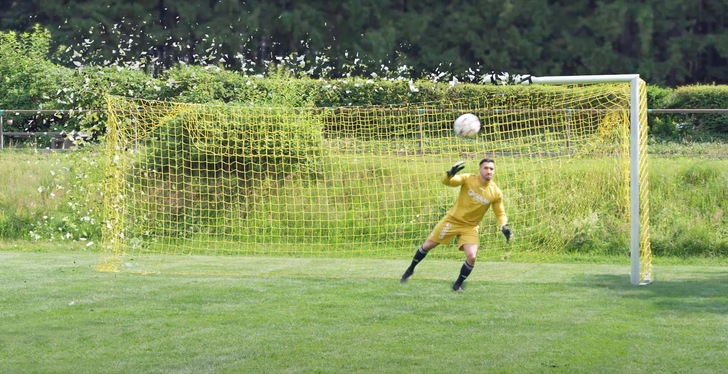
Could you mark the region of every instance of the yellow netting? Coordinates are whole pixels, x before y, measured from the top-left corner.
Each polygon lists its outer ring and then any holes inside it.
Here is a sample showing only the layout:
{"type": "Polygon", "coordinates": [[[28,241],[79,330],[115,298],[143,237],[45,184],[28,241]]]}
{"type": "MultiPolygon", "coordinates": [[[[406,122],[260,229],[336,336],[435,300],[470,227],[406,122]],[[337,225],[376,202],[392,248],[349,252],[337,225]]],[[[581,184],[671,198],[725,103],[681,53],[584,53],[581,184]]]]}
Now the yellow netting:
{"type": "MultiPolygon", "coordinates": [[[[629,235],[629,83],[529,89],[508,87],[475,100],[439,102],[397,106],[324,108],[255,107],[218,104],[187,104],[108,97],[109,121],[106,142],[109,163],[104,244],[113,257],[158,254],[300,256],[396,258],[409,259],[454,201],[458,190],[440,183],[441,174],[458,160],[467,160],[465,172],[477,173],[479,160],[486,156],[496,158],[496,182],[505,192],[505,205],[516,239],[506,246],[490,211],[482,222],[479,261],[547,257],[560,251],[568,241],[588,240],[589,228],[611,215],[616,235],[629,235]],[[476,139],[454,137],[451,122],[466,111],[477,114],[484,128],[476,139]]],[[[458,250],[436,250],[432,256],[462,258],[458,250]]],[[[645,264],[650,260],[646,218],[642,223],[645,236],[645,264]]]]}
{"type": "Polygon", "coordinates": [[[640,238],[640,261],[639,282],[652,282],[652,255],[650,242],[649,219],[649,211],[648,164],[648,129],[646,83],[640,80],[639,95],[639,106],[641,109],[639,113],[639,121],[640,125],[639,134],[639,163],[640,167],[639,174],[640,238]]]}

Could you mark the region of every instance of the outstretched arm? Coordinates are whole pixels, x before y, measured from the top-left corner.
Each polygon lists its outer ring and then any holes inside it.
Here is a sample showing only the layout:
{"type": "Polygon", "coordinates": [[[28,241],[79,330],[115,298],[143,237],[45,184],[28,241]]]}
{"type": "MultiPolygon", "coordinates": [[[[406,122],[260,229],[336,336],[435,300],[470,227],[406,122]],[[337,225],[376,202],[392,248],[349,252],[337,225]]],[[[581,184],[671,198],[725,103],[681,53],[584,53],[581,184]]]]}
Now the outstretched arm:
{"type": "Polygon", "coordinates": [[[464,168],[463,163],[464,165],[464,161],[458,161],[446,172],[448,176],[448,177],[452,178],[453,177],[464,168]]]}
{"type": "Polygon", "coordinates": [[[446,172],[442,179],[442,182],[447,185],[453,187],[462,185],[465,177],[456,175],[459,172],[464,168],[464,161],[460,161],[456,163],[448,170],[446,172]]]}

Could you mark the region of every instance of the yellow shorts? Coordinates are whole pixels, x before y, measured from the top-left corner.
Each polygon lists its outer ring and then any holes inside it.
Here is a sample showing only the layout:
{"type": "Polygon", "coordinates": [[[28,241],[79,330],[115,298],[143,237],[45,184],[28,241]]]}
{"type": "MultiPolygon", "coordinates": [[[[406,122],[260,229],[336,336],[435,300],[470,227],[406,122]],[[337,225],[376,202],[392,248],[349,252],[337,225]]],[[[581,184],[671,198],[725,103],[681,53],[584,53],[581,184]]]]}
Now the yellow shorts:
{"type": "Polygon", "coordinates": [[[435,227],[428,237],[428,239],[441,244],[449,244],[456,235],[458,239],[458,247],[461,251],[464,244],[479,244],[479,225],[474,226],[453,221],[446,216],[435,227]]]}

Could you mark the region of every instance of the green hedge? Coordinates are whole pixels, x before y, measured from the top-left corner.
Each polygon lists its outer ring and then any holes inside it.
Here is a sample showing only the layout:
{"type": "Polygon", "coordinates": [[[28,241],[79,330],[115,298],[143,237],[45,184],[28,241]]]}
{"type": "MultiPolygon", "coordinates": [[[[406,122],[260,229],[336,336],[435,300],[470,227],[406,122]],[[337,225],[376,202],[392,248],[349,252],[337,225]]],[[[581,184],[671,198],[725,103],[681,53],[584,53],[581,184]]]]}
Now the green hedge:
{"type": "MultiPolygon", "coordinates": [[[[713,109],[728,109],[728,86],[723,85],[719,86],[702,86],[688,86],[679,88],[671,95],[670,100],[664,107],[674,109],[688,109],[692,108],[713,109]]],[[[690,114],[686,116],[684,122],[687,127],[683,130],[694,133],[728,137],[728,113],[719,114],[690,114]]]]}
{"type": "MultiPolygon", "coordinates": [[[[329,80],[311,78],[281,66],[274,67],[263,76],[253,76],[212,66],[199,66],[179,65],[156,76],[152,72],[140,70],[133,65],[122,67],[103,67],[87,66],[71,69],[52,64],[47,56],[52,54],[49,32],[37,27],[32,33],[18,34],[11,32],[0,32],[0,93],[0,109],[39,109],[64,111],[51,115],[29,114],[17,115],[6,111],[5,117],[14,121],[5,125],[5,131],[62,131],[83,130],[103,134],[106,121],[104,95],[109,94],[146,99],[198,103],[237,103],[245,105],[272,105],[329,107],[381,105],[452,100],[480,96],[499,87],[486,85],[403,79],[371,79],[364,77],[329,80]],[[92,112],[68,113],[68,109],[100,109],[92,112]]],[[[728,128],[725,114],[651,114],[650,118],[651,134],[662,137],[692,136],[711,139],[728,137],[728,128]]],[[[680,109],[701,108],[728,108],[728,86],[691,86],[672,89],[648,86],[648,107],[680,109]]],[[[533,86],[512,88],[524,91],[524,95],[547,88],[533,86]]]]}

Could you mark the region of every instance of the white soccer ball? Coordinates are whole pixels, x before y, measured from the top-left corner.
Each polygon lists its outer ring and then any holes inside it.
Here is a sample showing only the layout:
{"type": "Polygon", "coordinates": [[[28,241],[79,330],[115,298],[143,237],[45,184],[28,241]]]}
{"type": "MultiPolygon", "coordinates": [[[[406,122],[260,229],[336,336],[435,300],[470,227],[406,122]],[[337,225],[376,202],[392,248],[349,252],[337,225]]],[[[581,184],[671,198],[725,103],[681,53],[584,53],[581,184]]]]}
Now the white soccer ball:
{"type": "Polygon", "coordinates": [[[458,117],[455,121],[453,127],[454,131],[457,136],[462,137],[468,138],[473,137],[477,135],[481,128],[481,123],[478,117],[471,113],[467,113],[458,117]]]}

